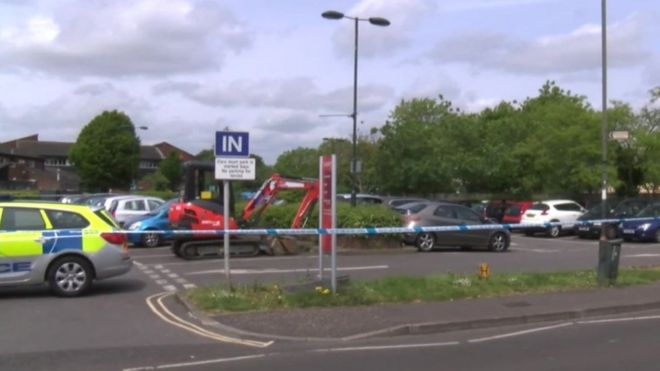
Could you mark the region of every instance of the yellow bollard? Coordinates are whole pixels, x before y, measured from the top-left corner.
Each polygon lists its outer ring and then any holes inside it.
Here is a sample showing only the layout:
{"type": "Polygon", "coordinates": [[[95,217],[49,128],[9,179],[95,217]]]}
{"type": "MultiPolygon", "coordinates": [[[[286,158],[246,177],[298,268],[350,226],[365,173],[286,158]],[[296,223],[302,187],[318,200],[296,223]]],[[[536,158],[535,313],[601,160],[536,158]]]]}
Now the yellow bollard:
{"type": "Polygon", "coordinates": [[[488,279],[490,276],[490,269],[488,264],[486,263],[481,263],[479,266],[479,279],[488,279]]]}

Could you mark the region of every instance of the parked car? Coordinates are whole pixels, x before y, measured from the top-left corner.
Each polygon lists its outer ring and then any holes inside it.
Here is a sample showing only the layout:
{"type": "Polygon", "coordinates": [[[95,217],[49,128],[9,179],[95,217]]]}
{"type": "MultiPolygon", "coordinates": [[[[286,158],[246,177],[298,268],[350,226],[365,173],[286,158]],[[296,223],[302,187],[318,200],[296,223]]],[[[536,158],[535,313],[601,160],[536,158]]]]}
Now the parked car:
{"type": "Polygon", "coordinates": [[[169,209],[172,204],[179,200],[173,199],[166,202],[157,208],[144,215],[126,219],[124,226],[130,231],[143,233],[128,233],[128,240],[136,246],[153,247],[159,246],[164,241],[173,238],[172,229],[168,217],[169,209]]]}
{"type": "MultiPolygon", "coordinates": [[[[631,217],[637,214],[644,208],[653,203],[653,199],[634,198],[632,199],[626,199],[617,203],[615,207],[606,211],[605,216],[607,218],[620,218],[631,217]]],[[[598,238],[601,233],[601,222],[593,222],[595,223],[577,225],[575,229],[579,238],[598,238]]],[[[579,221],[584,221],[597,220],[602,218],[602,202],[593,207],[585,214],[578,218],[579,221]]]]}
{"type": "Polygon", "coordinates": [[[509,203],[506,209],[502,218],[502,223],[511,224],[519,224],[521,221],[524,214],[534,203],[530,201],[514,201],[509,203]]]}
{"type": "Polygon", "coordinates": [[[165,201],[160,198],[147,196],[132,196],[119,196],[106,199],[104,206],[116,220],[120,226],[123,226],[127,219],[138,216],[145,215],[161,206],[165,201]]]}
{"type": "Polygon", "coordinates": [[[421,198],[409,197],[392,197],[387,199],[386,204],[391,208],[396,208],[402,205],[407,204],[418,202],[422,202],[429,201],[429,200],[421,198]]]}
{"type": "Polygon", "coordinates": [[[533,204],[525,213],[521,219],[521,223],[548,223],[559,222],[563,225],[553,225],[549,227],[526,227],[522,230],[527,236],[531,236],[538,232],[543,232],[550,237],[557,237],[564,232],[572,232],[577,219],[587,211],[582,206],[576,202],[571,200],[548,200],[533,204]]]}
{"type": "MultiPolygon", "coordinates": [[[[357,193],[356,196],[356,204],[382,204],[384,201],[384,197],[376,195],[357,193]]],[[[351,193],[346,193],[344,194],[336,194],[336,201],[340,201],[351,202],[351,193]]]]}
{"type": "Polygon", "coordinates": [[[511,203],[510,201],[503,200],[501,201],[492,201],[487,203],[484,212],[483,217],[489,218],[498,223],[501,223],[505,214],[506,210],[511,203]]]}
{"type": "Polygon", "coordinates": [[[88,195],[77,200],[75,203],[84,205],[93,206],[103,206],[105,200],[109,197],[117,196],[117,194],[107,193],[98,193],[94,194],[88,195]]]}
{"type": "Polygon", "coordinates": [[[639,221],[625,221],[620,224],[620,233],[625,241],[651,241],[660,242],[660,215],[660,202],[654,202],[642,210],[636,215],[633,217],[638,218],[656,218],[655,220],[639,221]]]}
{"type": "MultiPolygon", "coordinates": [[[[422,252],[428,252],[439,246],[458,246],[462,248],[485,247],[492,251],[502,252],[508,249],[510,242],[510,232],[502,228],[474,230],[463,230],[443,232],[427,232],[404,234],[403,242],[408,245],[414,245],[422,252]]],[[[490,220],[485,219],[470,208],[457,204],[442,202],[430,202],[426,203],[413,204],[413,207],[408,208],[409,212],[400,215],[404,226],[409,228],[421,226],[451,226],[493,224],[490,220]]]]}

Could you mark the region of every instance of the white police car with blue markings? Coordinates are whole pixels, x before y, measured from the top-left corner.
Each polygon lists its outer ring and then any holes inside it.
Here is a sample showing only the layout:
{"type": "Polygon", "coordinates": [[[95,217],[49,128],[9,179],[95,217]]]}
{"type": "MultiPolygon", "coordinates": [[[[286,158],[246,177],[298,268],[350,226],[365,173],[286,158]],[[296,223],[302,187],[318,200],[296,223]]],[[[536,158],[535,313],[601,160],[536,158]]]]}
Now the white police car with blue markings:
{"type": "Polygon", "coordinates": [[[47,282],[55,294],[68,297],[81,295],[89,289],[93,281],[123,274],[129,271],[132,265],[132,261],[128,254],[126,235],[122,232],[108,213],[102,208],[93,209],[88,206],[45,202],[0,202],[0,286],[14,286],[38,284],[47,282]]]}

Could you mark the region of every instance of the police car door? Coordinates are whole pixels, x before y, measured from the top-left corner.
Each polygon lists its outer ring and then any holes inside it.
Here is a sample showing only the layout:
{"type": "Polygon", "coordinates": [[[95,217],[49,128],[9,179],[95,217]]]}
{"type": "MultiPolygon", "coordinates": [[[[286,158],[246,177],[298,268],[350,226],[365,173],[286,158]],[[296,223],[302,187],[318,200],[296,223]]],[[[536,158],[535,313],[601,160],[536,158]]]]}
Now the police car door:
{"type": "Polygon", "coordinates": [[[6,207],[1,210],[0,219],[0,283],[17,283],[31,280],[35,261],[42,256],[43,251],[41,233],[46,228],[43,216],[39,208],[6,207]]]}

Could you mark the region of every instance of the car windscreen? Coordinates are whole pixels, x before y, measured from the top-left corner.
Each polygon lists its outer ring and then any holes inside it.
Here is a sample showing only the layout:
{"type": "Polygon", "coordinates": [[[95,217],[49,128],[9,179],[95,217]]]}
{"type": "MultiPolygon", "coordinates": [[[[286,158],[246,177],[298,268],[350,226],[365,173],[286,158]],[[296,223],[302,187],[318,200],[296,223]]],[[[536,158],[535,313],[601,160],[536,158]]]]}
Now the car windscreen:
{"type": "Polygon", "coordinates": [[[402,214],[414,214],[419,212],[425,208],[427,204],[421,203],[417,203],[419,204],[414,204],[406,205],[408,204],[401,205],[404,207],[395,208],[394,210],[402,214]]]}
{"type": "Polygon", "coordinates": [[[653,204],[655,205],[650,205],[645,208],[639,212],[636,216],[637,217],[656,217],[660,216],[660,204],[653,204]]]}
{"type": "Polygon", "coordinates": [[[178,201],[177,199],[172,199],[174,200],[170,200],[162,204],[157,208],[147,214],[148,215],[156,215],[166,210],[169,210],[172,204],[178,201]]]}

